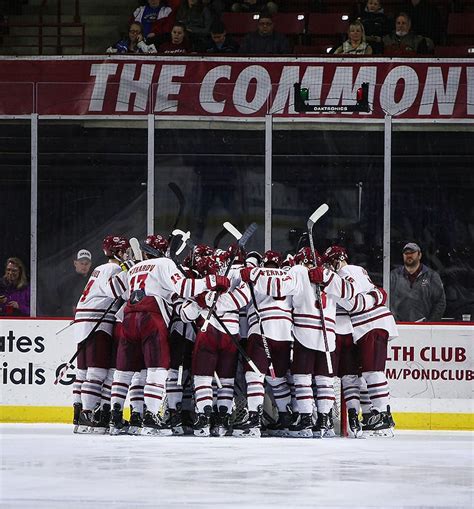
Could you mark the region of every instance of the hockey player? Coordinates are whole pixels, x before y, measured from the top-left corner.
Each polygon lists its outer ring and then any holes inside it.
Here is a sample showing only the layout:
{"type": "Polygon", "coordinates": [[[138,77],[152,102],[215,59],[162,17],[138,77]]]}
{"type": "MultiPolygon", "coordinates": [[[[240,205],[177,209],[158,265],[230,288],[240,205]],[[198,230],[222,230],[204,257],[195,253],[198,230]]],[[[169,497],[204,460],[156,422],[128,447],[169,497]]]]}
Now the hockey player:
{"type": "MultiPolygon", "coordinates": [[[[287,432],[290,421],[290,416],[287,408],[291,400],[290,388],[286,379],[286,374],[290,366],[290,354],[292,346],[292,306],[291,297],[284,297],[276,298],[253,290],[252,286],[253,295],[248,307],[248,319],[249,331],[247,347],[247,353],[259,369],[260,374],[255,373],[247,364],[245,375],[247,386],[247,399],[249,414],[249,420],[240,426],[234,426],[233,436],[261,436],[261,419],[265,394],[264,383],[265,379],[272,388],[279,415],[278,425],[269,430],[270,434],[282,436],[287,432]],[[269,360],[266,353],[265,348],[269,350],[274,370],[274,379],[269,373],[269,360]]],[[[279,269],[282,263],[281,253],[269,250],[263,256],[261,264],[262,267],[279,269]]]]}
{"type": "MultiPolygon", "coordinates": [[[[234,393],[234,379],[237,365],[238,353],[234,340],[238,340],[239,326],[239,309],[247,305],[251,296],[237,287],[234,291],[220,295],[217,302],[216,312],[211,318],[206,331],[200,330],[207,317],[214,298],[213,294],[205,292],[200,295],[193,301],[189,301],[182,306],[181,315],[183,321],[188,322],[196,321],[198,329],[193,353],[192,366],[195,393],[196,419],[194,430],[194,436],[209,436],[211,432],[210,423],[212,413],[213,397],[212,383],[214,372],[218,375],[222,387],[218,387],[217,396],[218,419],[214,432],[215,436],[224,436],[229,428],[229,419],[232,412],[232,405],[234,393]]],[[[211,273],[218,270],[217,264],[209,264],[206,270],[211,273]]],[[[217,277],[212,274],[206,277],[217,277]]]]}
{"type": "Polygon", "coordinates": [[[126,257],[126,251],[129,247],[129,242],[125,237],[109,235],[103,240],[103,250],[108,261],[93,270],[76,307],[74,322],[74,333],[77,344],[86,340],[85,346],[81,350],[77,360],[76,382],[73,388],[75,401],[74,405],[75,415],[79,414],[75,431],[79,433],[89,433],[95,427],[102,429],[97,419],[93,420],[93,411],[102,404],[101,413],[97,413],[101,420],[107,420],[110,413],[110,391],[112,383],[114,362],[113,351],[112,331],[115,320],[115,313],[119,306],[118,299],[109,295],[107,290],[111,278],[122,271],[121,265],[126,257]],[[100,325],[90,338],[90,333],[100,320],[100,325]],[[118,304],[113,307],[104,315],[106,311],[115,300],[118,304]]]}
{"type": "MultiPolygon", "coordinates": [[[[144,391],[144,400],[146,407],[143,422],[142,435],[157,435],[170,434],[171,430],[165,430],[159,421],[158,414],[163,400],[168,369],[170,364],[170,357],[168,337],[168,326],[170,322],[172,303],[177,297],[186,298],[192,297],[206,290],[226,290],[231,283],[226,277],[216,276],[199,279],[188,278],[181,274],[174,261],[164,256],[169,246],[167,240],[160,235],[149,235],[142,245],[145,259],[134,266],[126,275],[115,278],[111,283],[111,292],[115,295],[129,297],[124,313],[123,327],[125,332],[118,345],[117,358],[117,370],[113,381],[126,393],[134,372],[138,370],[143,361],[147,370],[144,391]]],[[[113,401],[111,428],[120,427],[123,420],[123,400],[113,401]]]]}
{"type": "MultiPolygon", "coordinates": [[[[385,305],[386,299],[386,294],[384,290],[376,287],[371,280],[366,270],[359,266],[348,264],[348,258],[346,250],[339,246],[331,246],[324,254],[324,260],[330,264],[339,276],[352,283],[357,293],[356,304],[363,294],[371,295],[374,299],[374,305],[363,307],[357,306],[352,308],[342,301],[341,305],[349,312],[353,329],[353,340],[357,345],[360,353],[362,376],[366,382],[369,397],[373,405],[373,414],[368,420],[365,430],[369,432],[375,432],[392,436],[394,423],[390,412],[388,383],[385,373],[388,341],[398,336],[397,328],[392,314],[385,305]]],[[[349,421],[351,428],[357,429],[359,409],[357,404],[349,414],[349,421]]]]}
{"type": "MultiPolygon", "coordinates": [[[[309,438],[313,436],[312,408],[313,404],[312,375],[314,375],[317,387],[317,400],[318,418],[315,435],[323,437],[329,428],[329,413],[335,400],[333,381],[333,373],[329,373],[329,368],[326,358],[326,351],[333,353],[335,349],[335,335],[334,330],[336,310],[336,298],[346,300],[353,307],[354,288],[349,281],[344,280],[328,269],[324,268],[318,255],[316,264],[310,248],[302,248],[297,256],[298,264],[287,271],[272,269],[252,269],[246,268],[241,271],[242,280],[253,282],[257,291],[279,298],[288,295],[292,295],[293,305],[293,330],[295,338],[293,356],[292,372],[295,384],[299,412],[298,421],[290,426],[290,436],[309,438]],[[324,292],[321,292],[321,306],[315,296],[315,284],[324,286],[324,292]],[[325,328],[327,345],[325,343],[323,326],[325,328]]],[[[361,306],[365,305],[365,298],[361,298],[357,305],[361,306]]],[[[366,298],[373,303],[370,296],[366,298]]]]}

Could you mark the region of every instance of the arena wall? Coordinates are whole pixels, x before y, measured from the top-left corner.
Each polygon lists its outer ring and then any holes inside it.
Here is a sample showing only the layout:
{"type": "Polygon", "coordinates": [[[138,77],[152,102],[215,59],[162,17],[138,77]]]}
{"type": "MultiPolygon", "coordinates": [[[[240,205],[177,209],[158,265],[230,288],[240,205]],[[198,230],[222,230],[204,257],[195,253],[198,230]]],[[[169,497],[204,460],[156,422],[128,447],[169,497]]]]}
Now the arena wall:
{"type": "MultiPolygon", "coordinates": [[[[473,354],[474,348],[474,324],[404,324],[399,326],[400,336],[390,343],[387,373],[391,389],[393,413],[398,429],[451,430],[474,430],[473,380],[474,376],[473,354]]],[[[56,376],[75,351],[72,326],[57,334],[69,321],[61,319],[28,319],[0,319],[1,392],[0,407],[0,422],[70,422],[72,417],[71,395],[74,372],[70,371],[58,385],[53,385],[56,376]]]]}

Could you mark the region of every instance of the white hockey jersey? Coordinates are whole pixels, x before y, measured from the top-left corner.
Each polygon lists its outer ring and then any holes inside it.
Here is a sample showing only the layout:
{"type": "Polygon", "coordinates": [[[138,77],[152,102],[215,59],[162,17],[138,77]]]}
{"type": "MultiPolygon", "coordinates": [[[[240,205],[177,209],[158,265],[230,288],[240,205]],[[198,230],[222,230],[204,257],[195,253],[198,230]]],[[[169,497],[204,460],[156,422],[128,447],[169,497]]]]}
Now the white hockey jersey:
{"type": "Polygon", "coordinates": [[[142,261],[133,266],[126,274],[126,276],[120,275],[112,280],[110,286],[110,293],[130,299],[126,311],[134,306],[140,311],[140,302],[147,297],[153,297],[166,324],[169,325],[171,319],[173,302],[178,297],[189,298],[199,294],[207,289],[205,279],[197,279],[187,278],[181,274],[174,261],[168,258],[156,258],[142,261]]]}
{"type": "MultiPolygon", "coordinates": [[[[292,332],[293,327],[292,306],[292,300],[291,296],[277,297],[270,296],[259,292],[255,290],[254,292],[258,310],[262,324],[264,334],[267,338],[278,341],[293,341],[292,332]]],[[[247,313],[249,329],[248,334],[261,334],[258,317],[252,299],[249,304],[247,313]]]]}
{"type": "Polygon", "coordinates": [[[348,311],[352,323],[353,331],[353,340],[356,342],[367,333],[375,329],[381,329],[386,330],[389,334],[389,340],[398,336],[398,332],[396,324],[392,314],[386,306],[366,306],[361,305],[361,300],[366,293],[380,290],[372,282],[366,270],[362,267],[348,264],[338,270],[338,274],[347,281],[353,284],[357,294],[352,308],[345,303],[340,303],[341,306],[348,311]]]}
{"type": "MultiPolygon", "coordinates": [[[[259,292],[279,298],[283,296],[291,295],[293,306],[293,327],[294,335],[301,344],[310,349],[321,351],[325,351],[321,311],[317,304],[315,286],[310,282],[307,268],[299,264],[288,271],[277,269],[252,269],[251,278],[255,283],[255,288],[259,292]]],[[[334,351],[335,346],[336,301],[345,302],[352,307],[354,303],[354,288],[350,282],[342,279],[334,272],[324,269],[325,289],[321,293],[323,306],[324,322],[326,330],[329,351],[334,351]]],[[[365,299],[373,304],[374,300],[370,295],[360,301],[365,304],[365,299]]]]}
{"type": "MultiPolygon", "coordinates": [[[[248,287],[245,283],[241,283],[232,291],[228,291],[219,295],[216,308],[216,313],[219,318],[225,325],[228,330],[232,335],[239,334],[240,327],[239,310],[247,305],[250,300],[250,292],[248,287]]],[[[203,309],[195,301],[190,300],[182,305],[181,313],[181,317],[184,322],[195,321],[200,315],[203,319],[207,319],[209,308],[203,309]]],[[[216,318],[212,316],[209,323],[218,330],[225,333],[226,332],[222,326],[216,318]]],[[[206,304],[211,307],[216,292],[208,292],[206,296],[206,304]]]]}
{"type": "MultiPolygon", "coordinates": [[[[74,335],[75,341],[79,343],[87,337],[112,303],[118,296],[110,295],[109,283],[114,276],[123,271],[117,263],[109,262],[96,267],[93,271],[76,306],[76,311],[74,321],[74,335]]],[[[115,313],[121,305],[117,300],[116,306],[112,307],[103,319],[97,330],[106,332],[111,335],[113,327],[116,320],[115,313]]]]}

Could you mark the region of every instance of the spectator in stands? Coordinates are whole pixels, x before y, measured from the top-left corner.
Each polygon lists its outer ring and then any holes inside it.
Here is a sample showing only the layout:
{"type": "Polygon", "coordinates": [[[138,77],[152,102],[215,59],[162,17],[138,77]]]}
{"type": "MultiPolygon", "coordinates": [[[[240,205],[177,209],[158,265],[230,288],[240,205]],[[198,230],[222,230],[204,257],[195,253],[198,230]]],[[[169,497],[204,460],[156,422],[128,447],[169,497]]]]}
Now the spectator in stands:
{"type": "Polygon", "coordinates": [[[428,0],[407,0],[402,10],[410,16],[412,24],[412,28],[415,33],[431,39],[435,44],[439,44],[441,41],[443,33],[442,18],[440,12],[437,7],[428,0]]]}
{"type": "Polygon", "coordinates": [[[206,45],[213,19],[210,9],[203,4],[202,0],[182,0],[175,19],[186,26],[186,30],[191,42],[194,51],[202,51],[206,45]]]}
{"type": "Polygon", "coordinates": [[[366,42],[369,43],[372,48],[374,54],[383,54],[383,37],[390,33],[389,20],[385,14],[382,6],[380,0],[368,0],[364,10],[361,14],[361,21],[364,27],[366,38],[366,42]]]}
{"type": "Polygon", "coordinates": [[[213,23],[211,27],[211,38],[207,45],[206,52],[209,53],[237,53],[239,49],[238,43],[233,39],[227,35],[225,27],[223,23],[219,21],[213,23]]]}
{"type": "Polygon", "coordinates": [[[411,20],[407,13],[402,12],[397,16],[395,24],[395,31],[383,38],[384,48],[384,55],[393,56],[413,56],[417,54],[428,54],[432,53],[434,49],[434,45],[431,39],[418,35],[411,31],[411,20]]]}
{"type": "Polygon", "coordinates": [[[282,34],[275,32],[271,14],[267,13],[262,13],[259,18],[257,31],[246,35],[242,41],[240,49],[240,53],[249,54],[286,54],[290,53],[290,47],[288,39],[282,34]]]}
{"type": "Polygon", "coordinates": [[[171,41],[163,43],[159,48],[159,52],[165,54],[185,54],[191,52],[191,45],[188,39],[185,25],[176,21],[171,31],[171,41]]]}
{"type": "Polygon", "coordinates": [[[154,44],[147,44],[145,43],[140,23],[133,22],[130,26],[128,32],[128,37],[117,42],[106,50],[107,53],[138,53],[153,54],[158,53],[154,44]]]}
{"type": "Polygon", "coordinates": [[[140,22],[143,28],[143,36],[148,44],[153,44],[157,47],[168,39],[171,31],[174,20],[173,11],[166,0],[147,0],[147,4],[139,7],[134,11],[131,21],[140,22]]]}
{"type": "Polygon", "coordinates": [[[27,278],[25,266],[19,258],[13,257],[9,257],[6,263],[4,276],[0,280],[0,316],[30,316],[30,289],[27,278]]]}
{"type": "Polygon", "coordinates": [[[335,50],[334,54],[366,55],[372,54],[372,49],[365,39],[365,33],[363,24],[358,20],[357,20],[350,23],[348,31],[348,38],[344,43],[335,50]]]}
{"type": "Polygon", "coordinates": [[[274,14],[278,12],[278,5],[276,2],[265,0],[238,0],[232,4],[231,11],[234,12],[243,12],[256,13],[267,12],[271,14],[274,14]]]}
{"type": "Polygon", "coordinates": [[[404,246],[402,252],[404,265],[392,270],[390,276],[390,308],[397,321],[419,322],[424,321],[440,321],[443,316],[446,306],[446,300],[444,288],[439,274],[421,263],[422,253],[420,248],[416,243],[410,242],[404,246]]]}
{"type": "Polygon", "coordinates": [[[76,305],[90,276],[92,264],[92,256],[90,251],[86,249],[80,249],[73,261],[74,272],[64,277],[60,282],[57,288],[57,306],[56,316],[74,316],[76,305]]]}

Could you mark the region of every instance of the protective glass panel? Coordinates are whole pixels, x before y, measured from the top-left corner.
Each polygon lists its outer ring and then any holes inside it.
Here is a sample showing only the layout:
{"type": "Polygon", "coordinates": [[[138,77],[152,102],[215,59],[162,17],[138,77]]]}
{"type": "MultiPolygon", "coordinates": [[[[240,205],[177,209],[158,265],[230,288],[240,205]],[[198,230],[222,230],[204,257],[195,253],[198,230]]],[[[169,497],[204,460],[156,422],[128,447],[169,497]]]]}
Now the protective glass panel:
{"type": "Polygon", "coordinates": [[[106,235],[140,236],[145,233],[146,221],[147,121],[129,122],[120,119],[113,122],[62,122],[42,120],[39,124],[38,158],[39,172],[38,227],[38,315],[72,316],[73,310],[88,278],[91,269],[107,261],[102,251],[102,241],[106,235]],[[91,265],[85,260],[77,260],[79,250],[88,250],[92,255],[91,265]]]}
{"type": "Polygon", "coordinates": [[[364,125],[325,124],[313,122],[286,127],[274,124],[273,145],[272,247],[287,253],[295,253],[299,247],[309,245],[308,238],[304,236],[309,216],[323,203],[327,203],[330,210],[314,225],[313,234],[316,249],[322,253],[329,246],[335,244],[344,246],[348,251],[350,262],[365,267],[375,283],[382,285],[383,189],[383,124],[370,129],[364,125]]]}
{"type": "Polygon", "coordinates": [[[11,257],[19,258],[25,267],[28,283],[30,272],[30,217],[31,161],[31,129],[29,120],[20,122],[0,121],[0,202],[2,206],[2,219],[0,223],[0,261],[1,265],[0,296],[0,315],[29,315],[29,292],[25,297],[25,303],[20,308],[13,304],[9,305],[8,299],[1,299],[2,296],[8,296],[13,290],[12,285],[22,285],[21,281],[4,281],[4,276],[7,259],[11,257]]]}
{"type": "Polygon", "coordinates": [[[247,250],[262,249],[264,242],[264,146],[265,136],[263,123],[240,124],[236,123],[190,123],[157,122],[155,128],[155,232],[167,235],[175,228],[191,232],[191,238],[196,243],[203,243],[225,249],[235,240],[228,234],[222,235],[222,224],[228,220],[242,232],[253,222],[258,223],[258,229],[247,245],[247,250]]]}
{"type": "Polygon", "coordinates": [[[398,321],[430,321],[474,319],[474,261],[473,256],[474,224],[474,179],[472,170],[474,157],[474,129],[472,125],[424,126],[394,124],[393,135],[391,234],[391,263],[395,269],[391,276],[391,307],[398,321]],[[412,246],[404,256],[402,252],[406,243],[415,243],[421,248],[421,254],[412,246]]]}

